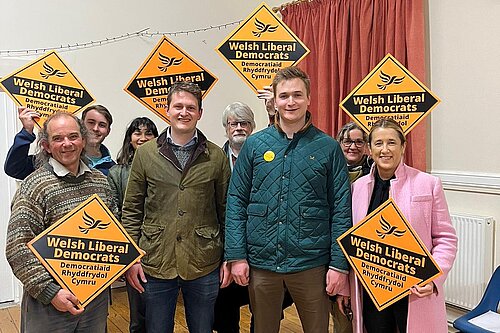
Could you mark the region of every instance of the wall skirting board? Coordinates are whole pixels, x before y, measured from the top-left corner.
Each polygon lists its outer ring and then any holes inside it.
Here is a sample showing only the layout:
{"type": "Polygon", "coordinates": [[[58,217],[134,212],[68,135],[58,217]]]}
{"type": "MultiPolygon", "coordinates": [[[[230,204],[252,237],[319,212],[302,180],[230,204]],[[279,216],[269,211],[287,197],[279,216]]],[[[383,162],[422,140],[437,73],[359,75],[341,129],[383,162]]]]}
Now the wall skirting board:
{"type": "Polygon", "coordinates": [[[443,188],[446,190],[450,190],[466,192],[500,195],[500,174],[472,173],[468,173],[452,171],[443,171],[437,170],[430,173],[440,178],[443,184],[443,188]]]}

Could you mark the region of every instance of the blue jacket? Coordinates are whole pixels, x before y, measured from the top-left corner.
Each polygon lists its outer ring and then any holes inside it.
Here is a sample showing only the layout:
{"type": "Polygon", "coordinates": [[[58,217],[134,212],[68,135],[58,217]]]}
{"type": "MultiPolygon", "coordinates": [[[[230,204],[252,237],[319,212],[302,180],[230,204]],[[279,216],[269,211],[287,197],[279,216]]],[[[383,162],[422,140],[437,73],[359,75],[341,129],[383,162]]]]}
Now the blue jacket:
{"type": "Polygon", "coordinates": [[[37,137],[33,134],[28,132],[23,128],[20,132],[16,134],[13,144],[9,150],[4,165],[4,171],[9,176],[16,179],[23,180],[35,170],[34,165],[35,155],[29,155],[30,144],[34,142],[37,137]]]}
{"type": "Polygon", "coordinates": [[[109,171],[109,169],[115,165],[116,164],[113,160],[110,155],[110,153],[106,146],[105,147],[102,143],[100,146],[101,157],[102,156],[97,162],[94,162],[87,158],[89,166],[89,167],[94,168],[100,171],[105,175],[108,175],[109,171]]]}
{"type": "MultiPolygon", "coordinates": [[[[16,134],[13,144],[9,150],[4,165],[4,170],[7,175],[18,180],[23,180],[35,170],[35,155],[29,155],[30,144],[34,142],[37,137],[33,134],[29,134],[23,127],[20,132],[16,134]]],[[[100,145],[100,150],[103,157],[97,162],[93,164],[90,160],[89,166],[100,171],[105,175],[107,175],[111,167],[116,164],[111,157],[108,149],[104,145],[100,145]]]]}
{"type": "Polygon", "coordinates": [[[225,260],[247,259],[251,267],[282,273],[302,271],[323,265],[343,271],[348,271],[348,264],[335,239],[351,227],[351,197],[348,173],[344,157],[340,147],[334,139],[310,125],[289,140],[284,133],[275,126],[271,126],[249,137],[243,146],[235,165],[231,179],[228,195],[226,219],[225,260]]]}

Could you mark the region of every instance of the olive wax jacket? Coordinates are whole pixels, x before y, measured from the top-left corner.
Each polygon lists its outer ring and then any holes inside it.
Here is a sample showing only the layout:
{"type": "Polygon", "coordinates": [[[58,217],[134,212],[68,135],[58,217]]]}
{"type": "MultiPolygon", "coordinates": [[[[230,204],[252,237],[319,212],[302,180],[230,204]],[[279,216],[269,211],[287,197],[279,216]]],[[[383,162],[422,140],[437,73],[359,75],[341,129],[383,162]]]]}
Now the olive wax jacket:
{"type": "Polygon", "coordinates": [[[130,235],[146,253],[141,262],[145,273],[156,278],[165,279],[181,278],[185,280],[191,280],[207,275],[219,266],[222,258],[226,195],[230,174],[230,168],[225,154],[219,147],[212,143],[198,130],[198,139],[194,151],[183,170],[167,140],[166,129],[159,137],[140,146],[136,151],[131,168],[122,211],[122,224],[130,235]]]}

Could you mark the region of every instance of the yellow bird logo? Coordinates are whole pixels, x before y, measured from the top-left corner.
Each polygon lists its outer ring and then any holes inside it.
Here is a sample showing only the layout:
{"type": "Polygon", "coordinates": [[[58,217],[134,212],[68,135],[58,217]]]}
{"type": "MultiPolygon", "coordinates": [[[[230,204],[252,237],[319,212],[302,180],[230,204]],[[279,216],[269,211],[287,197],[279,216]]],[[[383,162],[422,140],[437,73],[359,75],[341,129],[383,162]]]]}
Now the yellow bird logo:
{"type": "Polygon", "coordinates": [[[397,76],[393,76],[386,74],[382,71],[381,71],[379,75],[379,76],[381,80],[384,84],[377,84],[377,87],[382,90],[386,90],[387,86],[389,86],[393,84],[398,84],[402,83],[405,78],[405,76],[398,78],[397,76]]]}
{"type": "Polygon", "coordinates": [[[376,230],[377,235],[383,240],[386,236],[393,235],[397,237],[401,237],[405,234],[406,230],[397,230],[397,226],[391,226],[391,224],[385,220],[383,216],[381,216],[380,223],[381,227],[383,231],[376,230]]]}
{"type": "Polygon", "coordinates": [[[257,31],[252,31],[252,33],[255,37],[259,38],[262,34],[266,32],[270,32],[270,33],[274,32],[278,29],[278,25],[272,26],[271,24],[267,24],[260,21],[256,18],[254,23],[257,29],[257,31]]]}
{"type": "Polygon", "coordinates": [[[183,57],[178,59],[177,59],[174,57],[169,57],[165,56],[160,53],[159,55],[159,59],[164,66],[158,66],[158,69],[163,72],[166,72],[170,66],[177,66],[181,64],[183,60],[183,57]]]}
{"type": "Polygon", "coordinates": [[[84,211],[83,216],[82,218],[86,227],[78,226],[79,230],[84,234],[88,234],[90,230],[97,229],[103,230],[107,228],[109,226],[110,222],[106,223],[103,223],[102,220],[96,220],[89,215],[84,211]]]}
{"type": "Polygon", "coordinates": [[[43,70],[44,68],[45,72],[40,72],[40,75],[45,79],[47,79],[52,76],[60,77],[64,77],[67,73],[68,72],[62,72],[61,70],[57,69],[55,69],[46,62],[44,60],[43,70]]]}

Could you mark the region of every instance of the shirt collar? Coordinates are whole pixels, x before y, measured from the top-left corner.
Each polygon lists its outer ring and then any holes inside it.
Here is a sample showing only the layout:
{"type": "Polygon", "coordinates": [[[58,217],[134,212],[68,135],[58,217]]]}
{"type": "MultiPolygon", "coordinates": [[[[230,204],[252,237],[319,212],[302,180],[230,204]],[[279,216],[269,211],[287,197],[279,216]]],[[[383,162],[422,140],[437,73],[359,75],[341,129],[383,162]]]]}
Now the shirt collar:
{"type": "Polygon", "coordinates": [[[232,171],[235,163],[238,156],[234,154],[234,153],[229,143],[228,146],[228,154],[230,166],[231,171],[232,171]]]}
{"type": "MultiPolygon", "coordinates": [[[[50,157],[48,162],[52,167],[54,171],[55,174],[60,177],[63,177],[71,173],[66,167],[56,160],[54,158],[50,157]]],[[[77,175],[75,176],[78,177],[82,175],[86,172],[91,172],[90,168],[81,160],[80,161],[79,170],[77,175]]]]}
{"type": "Polygon", "coordinates": [[[171,127],[168,127],[166,133],[167,138],[167,142],[173,145],[181,147],[186,147],[194,145],[198,140],[198,132],[196,129],[193,136],[191,140],[185,144],[183,145],[177,144],[173,139],[171,135],[171,127]]]}

